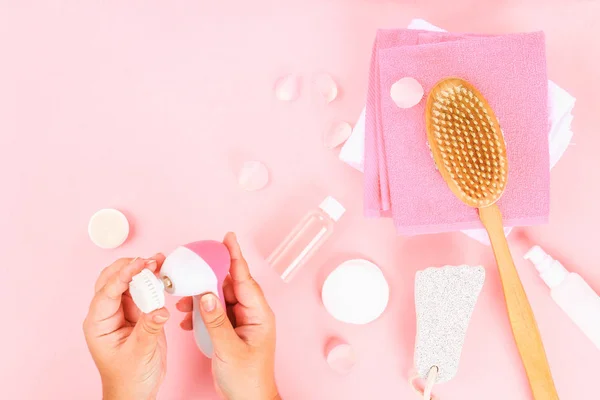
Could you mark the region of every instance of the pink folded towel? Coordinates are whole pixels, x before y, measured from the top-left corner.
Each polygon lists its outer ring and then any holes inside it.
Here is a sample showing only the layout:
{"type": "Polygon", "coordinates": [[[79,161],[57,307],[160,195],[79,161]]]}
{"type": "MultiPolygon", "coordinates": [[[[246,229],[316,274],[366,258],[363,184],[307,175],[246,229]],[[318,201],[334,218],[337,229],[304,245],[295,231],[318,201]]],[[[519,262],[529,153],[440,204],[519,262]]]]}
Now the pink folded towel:
{"type": "Polygon", "coordinates": [[[475,85],[488,100],[495,112],[504,133],[508,152],[509,172],[507,188],[499,203],[503,213],[505,226],[540,224],[547,222],[549,211],[549,178],[547,82],[544,38],[543,33],[516,34],[496,36],[462,35],[401,29],[379,31],[373,48],[366,113],[365,166],[365,215],[372,217],[380,216],[392,217],[398,233],[408,235],[451,231],[481,227],[477,211],[465,205],[452,194],[436,169],[427,144],[424,116],[426,97],[432,87],[441,79],[453,76],[463,78],[475,85]],[[412,77],[418,80],[425,90],[425,96],[417,106],[407,109],[398,108],[390,96],[390,87],[402,77],[412,77]]]}

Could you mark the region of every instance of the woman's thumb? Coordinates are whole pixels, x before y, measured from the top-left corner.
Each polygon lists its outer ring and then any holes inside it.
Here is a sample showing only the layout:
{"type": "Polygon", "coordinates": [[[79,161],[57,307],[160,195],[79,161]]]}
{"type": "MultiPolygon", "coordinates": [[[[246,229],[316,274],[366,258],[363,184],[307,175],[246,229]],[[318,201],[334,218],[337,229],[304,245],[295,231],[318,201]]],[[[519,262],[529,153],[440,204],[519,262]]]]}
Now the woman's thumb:
{"type": "Polygon", "coordinates": [[[156,344],[165,324],[169,318],[169,313],[164,307],[149,314],[142,314],[136,324],[134,329],[133,334],[138,344],[145,348],[154,348],[156,344]]]}
{"type": "Polygon", "coordinates": [[[220,300],[212,293],[206,293],[199,299],[200,311],[201,316],[213,345],[214,351],[222,356],[225,356],[235,350],[235,347],[238,346],[241,340],[235,331],[220,300]]]}

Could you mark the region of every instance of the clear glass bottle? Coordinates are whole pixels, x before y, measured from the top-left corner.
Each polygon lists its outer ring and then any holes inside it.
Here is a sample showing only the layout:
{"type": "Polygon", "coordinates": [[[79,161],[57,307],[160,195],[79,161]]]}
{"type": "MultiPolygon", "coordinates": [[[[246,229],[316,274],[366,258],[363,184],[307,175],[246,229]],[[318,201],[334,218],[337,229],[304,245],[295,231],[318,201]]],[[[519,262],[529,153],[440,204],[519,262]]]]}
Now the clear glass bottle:
{"type": "Polygon", "coordinates": [[[267,259],[268,262],[275,270],[285,282],[289,282],[298,271],[315,253],[327,240],[333,232],[334,225],[342,216],[345,212],[345,208],[335,199],[329,196],[322,202],[318,208],[310,211],[274,251],[267,259]]]}

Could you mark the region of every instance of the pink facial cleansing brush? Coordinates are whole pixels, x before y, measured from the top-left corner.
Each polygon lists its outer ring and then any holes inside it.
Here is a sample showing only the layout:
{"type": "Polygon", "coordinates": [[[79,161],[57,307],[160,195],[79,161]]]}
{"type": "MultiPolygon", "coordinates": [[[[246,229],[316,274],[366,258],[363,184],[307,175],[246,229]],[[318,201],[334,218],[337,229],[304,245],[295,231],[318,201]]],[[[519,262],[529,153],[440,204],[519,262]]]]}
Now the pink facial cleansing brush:
{"type": "Polygon", "coordinates": [[[223,285],[224,279],[228,275],[230,264],[230,254],[225,245],[217,241],[198,241],[176,248],[165,260],[158,278],[147,269],[134,277],[130,285],[130,292],[134,301],[142,311],[147,313],[164,306],[164,291],[175,296],[193,296],[193,323],[195,340],[201,351],[208,357],[212,357],[213,346],[200,314],[199,301],[201,295],[211,292],[218,296],[224,306],[223,285]]]}

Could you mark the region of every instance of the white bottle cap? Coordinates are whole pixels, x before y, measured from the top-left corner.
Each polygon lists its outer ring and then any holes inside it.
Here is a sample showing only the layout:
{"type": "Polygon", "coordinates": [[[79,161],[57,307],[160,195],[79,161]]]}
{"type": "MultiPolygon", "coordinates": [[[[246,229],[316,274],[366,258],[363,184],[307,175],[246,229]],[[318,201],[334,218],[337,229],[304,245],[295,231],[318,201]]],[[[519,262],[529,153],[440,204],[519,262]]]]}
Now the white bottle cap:
{"type": "Polygon", "coordinates": [[[531,248],[524,256],[525,259],[531,261],[539,272],[541,277],[547,285],[548,287],[553,288],[557,286],[567,278],[568,272],[564,266],[559,262],[555,260],[542,249],[541,247],[536,245],[531,248]]]}
{"type": "Polygon", "coordinates": [[[141,311],[145,313],[149,313],[160,308],[164,307],[165,303],[164,286],[163,282],[155,276],[153,272],[147,269],[145,269],[133,277],[129,285],[130,294],[134,302],[141,311]]]}
{"type": "Polygon", "coordinates": [[[327,214],[336,222],[342,217],[346,210],[336,199],[331,196],[329,196],[320,204],[319,208],[327,214]]]}

